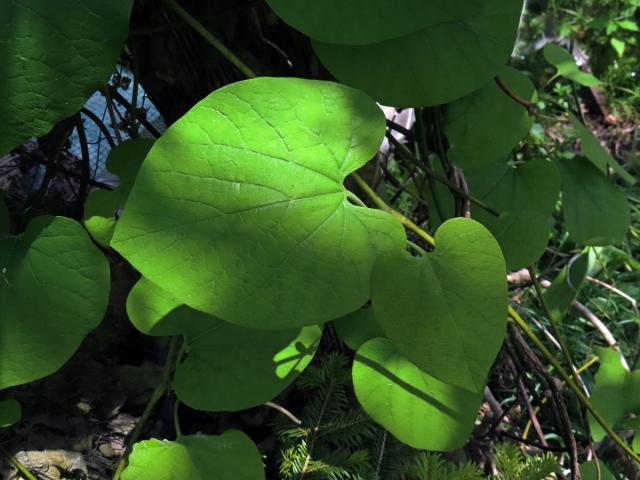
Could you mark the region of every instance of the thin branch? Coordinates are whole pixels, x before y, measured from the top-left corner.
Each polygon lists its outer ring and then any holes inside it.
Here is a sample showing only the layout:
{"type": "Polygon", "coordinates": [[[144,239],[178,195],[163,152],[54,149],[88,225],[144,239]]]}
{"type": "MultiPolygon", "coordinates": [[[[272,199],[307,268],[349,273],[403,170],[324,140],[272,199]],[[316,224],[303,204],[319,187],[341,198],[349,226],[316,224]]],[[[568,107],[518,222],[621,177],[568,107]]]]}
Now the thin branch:
{"type": "Polygon", "coordinates": [[[33,474],[13,455],[8,452],[2,447],[0,445],[0,453],[7,458],[8,461],[17,469],[21,476],[28,480],[39,480],[39,478],[33,474]]]}
{"type": "MultiPolygon", "coordinates": [[[[159,138],[162,134],[147,120],[145,115],[141,115],[136,117],[140,122],[155,138],[159,138]]],[[[128,110],[131,111],[132,107],[131,103],[118,92],[115,89],[113,92],[113,98],[128,110]]]]}
{"type": "Polygon", "coordinates": [[[166,4],[190,26],[223,56],[248,78],[256,78],[257,74],[250,68],[209,31],[195,18],[184,9],[174,0],[164,0],[166,4]]]}
{"type": "Polygon", "coordinates": [[[106,140],[109,144],[111,148],[115,148],[116,144],[111,134],[106,126],[96,114],[90,110],[84,107],[81,108],[81,113],[85,115],[93,121],[95,125],[99,128],[105,137],[106,140]]]}
{"type": "Polygon", "coordinates": [[[536,109],[536,104],[519,96],[509,88],[499,76],[495,76],[495,81],[502,91],[505,93],[512,99],[519,104],[525,107],[530,115],[533,115],[536,109]]]}
{"type": "Polygon", "coordinates": [[[302,425],[302,421],[292,413],[284,407],[280,405],[273,402],[266,402],[264,405],[272,408],[280,412],[286,416],[294,423],[298,425],[302,425]]]}

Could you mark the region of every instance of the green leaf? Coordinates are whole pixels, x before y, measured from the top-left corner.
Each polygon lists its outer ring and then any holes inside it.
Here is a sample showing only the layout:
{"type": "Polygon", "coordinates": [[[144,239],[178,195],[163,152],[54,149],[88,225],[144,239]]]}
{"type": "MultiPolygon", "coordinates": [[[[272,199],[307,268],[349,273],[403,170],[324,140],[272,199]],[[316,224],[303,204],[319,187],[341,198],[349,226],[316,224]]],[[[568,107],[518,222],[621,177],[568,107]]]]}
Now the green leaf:
{"type": "Polygon", "coordinates": [[[14,399],[7,399],[9,400],[0,401],[0,428],[6,428],[11,426],[17,423],[21,420],[22,414],[22,409],[20,403],[14,399]]]}
{"type": "Polygon", "coordinates": [[[414,448],[435,451],[451,451],[463,446],[473,428],[475,420],[482,399],[482,394],[475,393],[441,382],[418,368],[399,353],[389,340],[379,338],[368,341],[357,352],[353,367],[353,382],[356,395],[364,410],[376,421],[401,441],[414,448]]]}
{"type": "Polygon", "coordinates": [[[464,171],[471,193],[501,214],[499,218],[481,208],[473,206],[473,218],[486,226],[499,242],[505,258],[508,270],[516,270],[530,266],[541,257],[548,243],[550,232],[551,218],[560,189],[561,180],[557,169],[552,163],[538,158],[516,168],[503,162],[482,168],[464,171]]]}
{"type": "MultiPolygon", "coordinates": [[[[481,2],[469,2],[457,12],[452,10],[453,15],[458,16],[458,20],[429,25],[420,30],[387,40],[361,45],[345,45],[314,40],[312,44],[320,60],[334,76],[342,82],[363,90],[383,104],[404,107],[432,106],[449,102],[468,94],[490,81],[508,60],[513,49],[523,4],[521,0],[485,0],[481,2]],[[468,8],[472,4],[477,8],[468,8]]],[[[435,2],[423,2],[426,13],[435,2]]]]}
{"type": "Polygon", "coordinates": [[[371,308],[364,308],[335,320],[332,322],[341,340],[352,350],[357,351],[361,345],[371,339],[385,336],[380,326],[374,316],[371,308]]]}
{"type": "Polygon", "coordinates": [[[576,299],[588,275],[594,267],[596,260],[596,256],[592,249],[589,248],[576,258],[572,259],[562,270],[543,294],[545,302],[550,312],[550,314],[557,322],[561,322],[565,316],[568,310],[576,299]]]}
{"type": "Polygon", "coordinates": [[[238,411],[257,406],[272,400],[294,381],[306,368],[316,353],[322,332],[320,327],[314,326],[282,331],[265,331],[246,328],[219,321],[201,331],[195,330],[186,334],[188,353],[187,359],[178,366],[174,382],[176,392],[181,401],[195,409],[211,411],[238,411]]]}
{"type": "Polygon", "coordinates": [[[556,77],[561,76],[587,87],[591,87],[601,84],[600,80],[593,76],[580,70],[571,53],[565,49],[555,44],[547,44],[543,50],[543,55],[546,60],[557,69],[556,77]]]}
{"type": "MultiPolygon", "coordinates": [[[[640,370],[629,371],[620,353],[606,348],[599,348],[595,350],[600,359],[601,365],[595,376],[596,385],[592,393],[591,400],[593,405],[610,425],[615,427],[630,413],[640,414],[640,370]]],[[[601,441],[607,434],[593,417],[589,416],[589,424],[594,441],[601,441]]]]}
{"type": "Polygon", "coordinates": [[[140,171],[112,241],[112,245],[146,277],[189,306],[243,326],[265,329],[282,329],[322,323],[354,311],[368,300],[370,271],[378,253],[404,249],[405,237],[402,226],[387,213],[351,205],[343,184],[344,177],[375,156],[385,132],[385,117],[373,101],[361,92],[329,82],[281,78],[262,78],[230,84],[208,96],[168,129],[151,150],[140,171]],[[308,285],[323,286],[311,290],[308,285]]]}
{"type": "Polygon", "coordinates": [[[174,381],[174,388],[181,401],[193,408],[210,411],[237,411],[261,405],[273,399],[295,380],[311,361],[319,345],[322,329],[316,326],[280,331],[265,331],[236,326],[184,306],[170,294],[143,278],[136,285],[127,299],[127,310],[132,323],[145,333],[156,335],[185,335],[187,357],[177,365],[174,381]]]}
{"type": "Polygon", "coordinates": [[[621,166],[599,142],[593,134],[576,116],[570,113],[570,119],[576,131],[582,142],[581,146],[583,155],[589,159],[599,170],[606,174],[609,166],[624,180],[632,186],[637,180],[621,166]]]}
{"type": "Polygon", "coordinates": [[[607,245],[623,242],[630,224],[630,208],[624,191],[617,186],[591,163],[586,158],[577,157],[556,162],[561,174],[563,186],[563,204],[566,227],[574,241],[580,244],[595,246],[607,245]]]}
{"type": "MultiPolygon", "coordinates": [[[[489,83],[478,90],[450,104],[445,117],[444,131],[451,145],[449,159],[464,169],[484,167],[495,164],[497,159],[505,158],[528,133],[534,121],[525,108],[507,95],[498,85],[493,78],[489,83]]],[[[533,102],[537,96],[535,87],[526,75],[510,67],[504,67],[497,73],[501,80],[510,90],[522,98],[533,102]]]]}
{"type": "Polygon", "coordinates": [[[260,453],[249,437],[237,430],[230,430],[219,436],[211,436],[199,434],[190,436],[181,436],[175,441],[152,439],[136,443],[129,459],[129,464],[122,476],[122,480],[259,480],[265,478],[264,470],[260,453]]]}
{"type": "Polygon", "coordinates": [[[598,469],[595,461],[590,461],[580,465],[580,471],[582,480],[616,480],[616,478],[601,460],[599,464],[600,468],[600,474],[598,477],[598,469]]]}
{"type": "Polygon", "coordinates": [[[107,307],[109,292],[109,266],[103,255],[93,244],[84,230],[77,222],[61,217],[40,217],[32,220],[23,236],[0,238],[0,262],[4,267],[0,284],[0,330],[4,339],[0,353],[0,389],[31,382],[55,372],[70,358],[86,335],[100,323],[107,307]]]}
{"type": "Polygon", "coordinates": [[[616,38],[611,38],[610,42],[612,46],[616,52],[619,58],[623,58],[626,47],[626,43],[623,40],[616,38]]]}
{"type": "Polygon", "coordinates": [[[420,0],[401,0],[394,2],[383,0],[351,0],[347,2],[340,0],[319,0],[312,2],[302,2],[298,0],[266,0],[278,16],[295,28],[311,38],[322,42],[347,45],[365,45],[393,39],[442,23],[455,21],[481,12],[481,2],[470,0],[434,0],[427,2],[420,0]]]}
{"type": "Polygon", "coordinates": [[[109,2],[98,0],[68,0],[62,9],[58,3],[47,0],[31,0],[27,2],[17,2],[13,0],[0,0],[0,55],[4,72],[0,80],[0,123],[3,127],[0,133],[0,156],[21,144],[31,137],[46,134],[59,121],[71,116],[79,110],[90,95],[105,83],[114,69],[120,51],[128,33],[129,15],[134,1],[124,0],[109,2]]]}
{"type": "Polygon", "coordinates": [[[415,258],[405,253],[390,254],[379,258],[373,270],[371,292],[373,312],[386,335],[404,356],[421,369],[438,379],[475,392],[483,390],[487,375],[504,338],[507,320],[507,292],[505,264],[499,245],[486,228],[473,220],[457,218],[446,222],[436,231],[436,251],[421,258],[415,258]]]}
{"type": "Polygon", "coordinates": [[[100,190],[91,194],[86,202],[84,212],[85,219],[84,223],[87,229],[94,239],[104,246],[108,246],[113,235],[119,210],[123,208],[128,197],[138,171],[154,142],[148,139],[134,139],[119,145],[111,151],[107,160],[107,167],[109,171],[118,175],[120,182],[116,191],[100,190]]]}

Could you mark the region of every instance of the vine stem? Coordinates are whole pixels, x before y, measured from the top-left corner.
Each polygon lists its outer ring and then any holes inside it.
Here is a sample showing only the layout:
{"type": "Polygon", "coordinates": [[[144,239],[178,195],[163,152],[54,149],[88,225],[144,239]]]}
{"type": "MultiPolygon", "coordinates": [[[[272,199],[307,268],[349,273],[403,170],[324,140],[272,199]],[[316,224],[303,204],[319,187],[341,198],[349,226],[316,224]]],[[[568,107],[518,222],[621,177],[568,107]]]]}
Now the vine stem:
{"type": "Polygon", "coordinates": [[[147,404],[139,421],[131,433],[125,451],[120,459],[115,472],[113,476],[113,480],[120,480],[122,473],[127,465],[127,461],[133,446],[141,435],[144,426],[157,404],[167,392],[171,384],[173,372],[180,355],[181,349],[182,337],[174,335],[171,339],[166,361],[163,370],[161,380],[153,392],[147,404]]]}
{"type": "Polygon", "coordinates": [[[195,18],[184,9],[174,0],[164,0],[166,4],[188,24],[192,28],[222,55],[248,78],[256,78],[257,74],[241,60],[217,38],[210,32],[195,18]]]}
{"type": "Polygon", "coordinates": [[[0,445],[0,451],[8,460],[20,473],[26,480],[40,480],[36,476],[29,471],[16,457],[8,452],[2,447],[0,445]]]}
{"type": "MultiPolygon", "coordinates": [[[[520,327],[541,352],[547,360],[557,371],[564,381],[575,394],[580,401],[610,437],[617,444],[634,460],[640,464],[640,457],[613,429],[593,405],[590,400],[576,383],[571,375],[565,371],[560,363],[531,328],[513,307],[509,305],[508,312],[510,320],[520,327]]],[[[435,248],[435,242],[432,236],[427,233],[409,219],[386,204],[360,176],[355,172],[350,175],[360,187],[369,197],[378,208],[391,214],[407,228],[417,234],[435,248]]]]}
{"type": "Polygon", "coordinates": [[[546,347],[541,340],[513,307],[509,306],[509,318],[519,326],[542,353],[549,362],[557,371],[564,381],[575,394],[581,402],[610,437],[617,444],[632,458],[640,464],[640,457],[613,429],[602,416],[587,397],[581,388],[575,382],[572,376],[566,372],[560,363],[546,347]]]}
{"type": "Polygon", "coordinates": [[[382,198],[378,196],[376,192],[365,182],[360,175],[354,172],[350,176],[378,208],[392,215],[408,229],[415,233],[432,247],[435,247],[435,242],[434,238],[422,229],[411,220],[396,210],[387,205],[382,198]]]}

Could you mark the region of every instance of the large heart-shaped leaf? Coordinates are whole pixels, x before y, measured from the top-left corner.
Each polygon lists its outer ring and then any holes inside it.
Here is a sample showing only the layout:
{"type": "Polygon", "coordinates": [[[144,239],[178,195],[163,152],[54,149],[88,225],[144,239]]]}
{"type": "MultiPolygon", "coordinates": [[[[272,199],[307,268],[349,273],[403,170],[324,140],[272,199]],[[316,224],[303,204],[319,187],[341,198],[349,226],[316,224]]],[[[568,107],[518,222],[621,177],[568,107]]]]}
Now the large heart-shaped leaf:
{"type": "Polygon", "coordinates": [[[557,71],[555,77],[561,76],[587,87],[592,87],[600,84],[601,82],[591,74],[581,71],[571,53],[558,45],[554,44],[547,44],[543,50],[543,56],[551,65],[555,66],[557,71]]]}
{"type": "Polygon", "coordinates": [[[617,243],[621,242],[625,237],[630,224],[630,208],[624,191],[618,187],[595,166],[585,158],[578,157],[557,162],[562,177],[563,189],[563,204],[566,227],[573,239],[580,244],[596,246],[617,243]]]}
{"type": "MultiPolygon", "coordinates": [[[[597,353],[602,364],[595,376],[596,385],[592,393],[591,400],[593,404],[609,425],[616,426],[629,414],[640,414],[640,369],[632,371],[624,364],[620,353],[610,349],[598,348],[597,353]]],[[[600,441],[606,437],[606,433],[595,419],[589,415],[590,428],[594,441],[600,441]]]]}
{"type": "Polygon", "coordinates": [[[357,352],[353,367],[353,381],[356,395],[364,410],[376,421],[401,441],[415,448],[437,451],[450,451],[462,447],[473,428],[476,416],[482,399],[482,394],[468,391],[439,381],[418,368],[399,353],[389,340],[379,338],[368,341],[357,352]]]}
{"type": "MultiPolygon", "coordinates": [[[[480,168],[495,164],[497,159],[505,158],[509,153],[527,134],[534,121],[525,108],[508,96],[493,79],[489,83],[480,89],[450,104],[447,109],[444,130],[451,145],[449,159],[464,169],[471,168],[480,168]]],[[[500,80],[513,92],[522,98],[532,101],[536,96],[535,87],[526,75],[510,67],[503,67],[498,73],[500,80]]]]}
{"type": "Polygon", "coordinates": [[[138,171],[153,144],[153,140],[145,139],[134,139],[117,146],[110,152],[107,162],[107,167],[109,171],[118,175],[119,179],[119,184],[115,191],[100,190],[91,194],[85,204],[84,213],[85,220],[84,224],[94,239],[102,245],[109,246],[115,227],[119,210],[124,207],[138,171]]]}
{"type": "Polygon", "coordinates": [[[122,480],[259,480],[265,478],[261,456],[256,446],[248,436],[238,430],[230,430],[219,436],[198,435],[181,436],[175,441],[152,439],[136,443],[129,458],[129,464],[122,474],[122,480]]]}
{"type": "Polygon", "coordinates": [[[473,218],[485,225],[496,238],[501,247],[509,270],[515,270],[529,266],[539,259],[548,243],[550,232],[551,218],[560,189],[561,181],[558,171],[554,164],[541,159],[531,161],[516,168],[502,162],[483,168],[464,171],[470,192],[500,213],[499,218],[482,208],[474,207],[473,218]]]}
{"type": "Polygon", "coordinates": [[[111,244],[143,274],[188,305],[239,325],[265,329],[280,329],[318,324],[358,309],[369,298],[369,277],[373,262],[381,251],[404,249],[404,233],[400,224],[386,213],[352,205],[342,184],[345,176],[374,157],[385,131],[385,117],[375,103],[363,93],[334,83],[296,79],[263,78],[231,84],[211,94],[168,129],[151,150],[140,171],[111,244]]]}
{"type": "Polygon", "coordinates": [[[134,0],[105,1],[99,0],[68,0],[61,9],[60,3],[47,0],[30,0],[26,2],[11,0],[0,0],[0,63],[3,69],[0,85],[0,124],[4,126],[0,132],[0,156],[34,136],[46,134],[57,122],[72,115],[80,109],[90,95],[104,84],[113,70],[128,31],[129,16],[134,0]]]}
{"type": "Polygon", "coordinates": [[[127,310],[134,325],[145,333],[156,335],[185,335],[187,356],[177,367],[173,385],[180,400],[193,408],[211,411],[237,411],[263,404],[273,399],[295,380],[311,361],[319,345],[322,329],[317,326],[278,331],[264,331],[233,325],[185,306],[169,294],[144,278],[135,285],[127,300],[127,310]]]}
{"type": "Polygon", "coordinates": [[[11,426],[19,422],[22,416],[22,409],[20,403],[13,399],[6,400],[0,401],[0,428],[6,428],[11,426]]]}
{"type": "Polygon", "coordinates": [[[417,259],[405,253],[383,256],[376,262],[372,275],[371,295],[374,314],[388,338],[392,340],[399,351],[418,367],[436,378],[472,391],[481,391],[486,383],[486,377],[504,338],[507,320],[507,293],[505,264],[499,245],[486,228],[473,220],[457,218],[446,222],[437,230],[435,238],[435,252],[417,259]]]}
{"type": "MultiPolygon", "coordinates": [[[[388,40],[362,45],[346,45],[313,41],[313,47],[321,61],[334,76],[342,82],[364,90],[381,103],[398,107],[409,106],[428,106],[446,103],[459,98],[479,88],[493,78],[509,58],[514,46],[523,4],[522,0],[484,0],[474,4],[480,8],[462,9],[457,20],[437,23],[411,33],[388,40]]],[[[424,2],[426,6],[434,2],[424,2]]]]}
{"type": "Polygon", "coordinates": [[[50,374],[59,369],[75,351],[85,336],[99,324],[102,319],[107,305],[109,292],[109,267],[105,258],[90,240],[83,228],[77,222],[61,217],[39,217],[32,221],[23,235],[19,237],[5,237],[0,239],[0,264],[4,267],[0,281],[0,303],[2,310],[0,317],[0,389],[30,382],[50,374]]]}
{"type": "Polygon", "coordinates": [[[421,0],[401,0],[393,2],[386,0],[316,0],[312,2],[295,0],[266,0],[281,18],[298,30],[316,40],[329,43],[349,45],[364,45],[397,38],[442,23],[455,21],[481,11],[482,0],[432,0],[428,2],[421,0]]]}

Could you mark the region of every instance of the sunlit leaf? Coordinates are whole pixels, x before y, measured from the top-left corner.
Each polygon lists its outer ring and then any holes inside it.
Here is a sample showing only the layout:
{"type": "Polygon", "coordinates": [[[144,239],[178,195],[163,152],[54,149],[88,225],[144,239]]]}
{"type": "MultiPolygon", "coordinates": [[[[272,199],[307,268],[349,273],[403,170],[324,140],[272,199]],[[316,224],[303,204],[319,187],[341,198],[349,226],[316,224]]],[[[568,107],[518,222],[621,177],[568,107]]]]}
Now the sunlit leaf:
{"type": "Polygon", "coordinates": [[[472,391],[481,391],[485,384],[488,373],[502,343],[506,331],[507,313],[507,293],[505,264],[499,245],[486,228],[472,220],[459,218],[445,222],[435,234],[436,251],[421,258],[415,258],[403,253],[391,254],[380,257],[373,270],[371,288],[373,312],[386,335],[404,356],[421,369],[438,379],[472,391]]]}
{"type": "Polygon", "coordinates": [[[366,412],[376,421],[401,441],[415,448],[436,451],[450,451],[462,447],[472,430],[482,398],[482,394],[468,391],[442,382],[422,371],[400,354],[389,340],[380,338],[367,341],[357,352],[353,367],[353,380],[356,396],[366,412]]]}
{"type": "Polygon", "coordinates": [[[0,156],[21,144],[31,137],[46,134],[59,121],[71,116],[78,111],[94,91],[104,85],[113,71],[128,30],[132,0],[105,1],[99,0],[70,0],[65,2],[63,7],[57,2],[46,0],[30,0],[26,3],[13,0],[0,0],[0,56],[2,67],[0,82],[0,123],[3,127],[0,131],[0,156]]]}
{"type": "Polygon", "coordinates": [[[256,446],[247,435],[237,430],[230,430],[219,436],[198,435],[181,436],[175,441],[152,439],[136,443],[129,458],[129,464],[122,475],[122,480],[259,480],[265,478],[261,456],[256,446]]]}
{"type": "Polygon", "coordinates": [[[342,184],[345,176],[374,157],[384,135],[385,119],[380,109],[363,93],[334,83],[286,78],[261,78],[228,85],[208,96],[168,129],[151,150],[140,171],[111,244],[146,277],[190,306],[236,324],[265,329],[281,329],[321,323],[356,310],[369,299],[369,276],[375,257],[381,252],[405,248],[403,227],[387,213],[352,205],[342,184]]]}
{"type": "Polygon", "coordinates": [[[70,358],[86,335],[100,323],[106,310],[109,292],[109,267],[105,258],[90,240],[83,228],[77,222],[61,217],[40,217],[31,221],[25,233],[19,237],[0,237],[0,262],[4,267],[0,281],[0,303],[2,310],[0,318],[0,389],[33,381],[55,372],[70,358]]]}
{"type": "Polygon", "coordinates": [[[157,335],[185,335],[187,357],[178,364],[174,380],[174,387],[180,400],[195,409],[214,411],[237,411],[257,406],[273,399],[295,380],[311,361],[318,347],[322,331],[318,326],[281,330],[264,331],[233,325],[180,304],[175,298],[147,280],[142,278],[133,289],[127,300],[127,311],[134,325],[146,333],[157,335]]]}

